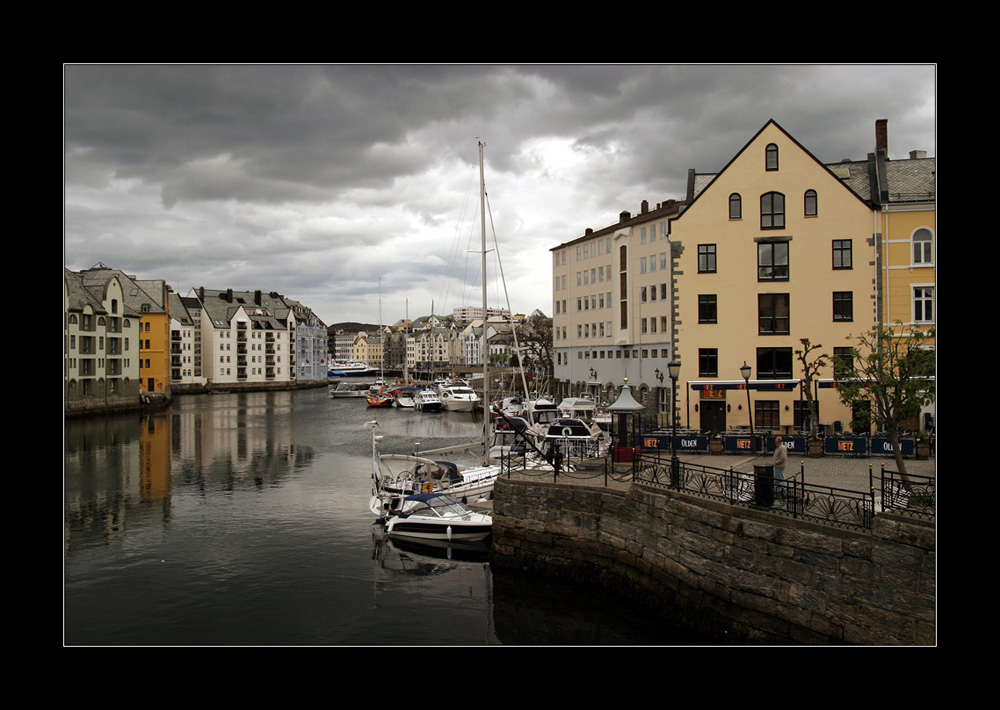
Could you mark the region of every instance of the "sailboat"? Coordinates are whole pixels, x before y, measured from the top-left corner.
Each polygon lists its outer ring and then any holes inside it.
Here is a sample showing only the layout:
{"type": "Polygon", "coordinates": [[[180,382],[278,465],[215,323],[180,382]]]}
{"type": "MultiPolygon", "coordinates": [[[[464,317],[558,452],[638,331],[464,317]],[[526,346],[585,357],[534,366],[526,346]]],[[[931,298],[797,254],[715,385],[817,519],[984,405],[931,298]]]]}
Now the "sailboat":
{"type": "Polygon", "coordinates": [[[383,384],[378,389],[371,392],[367,398],[369,407],[388,407],[392,406],[394,401],[392,393],[386,387],[384,383],[384,328],[382,324],[381,299],[381,288],[379,282],[379,320],[380,342],[380,375],[379,382],[383,384]]]}
{"type": "MultiPolygon", "coordinates": [[[[406,514],[403,509],[408,497],[418,494],[445,493],[460,503],[492,498],[494,484],[501,472],[501,465],[490,463],[488,448],[491,436],[491,418],[487,412],[484,417],[482,449],[482,463],[462,470],[452,463],[438,461],[418,455],[410,456],[378,453],[375,429],[378,421],[369,422],[373,431],[372,455],[373,461],[373,488],[369,506],[373,513],[384,521],[391,535],[396,524],[395,519],[406,514]],[[402,464],[402,471],[396,472],[391,471],[390,464],[402,464]]],[[[485,190],[483,159],[483,143],[479,142],[482,238],[483,312],[488,313],[486,279],[487,268],[485,190]]],[[[404,526],[412,537],[423,535],[431,539],[442,536],[441,530],[434,529],[434,522],[425,520],[422,526],[404,526]]],[[[483,356],[484,401],[489,402],[489,381],[488,358],[483,356]]],[[[476,519],[478,530],[490,524],[490,516],[484,515],[476,519]]],[[[487,331],[483,328],[481,353],[487,353],[487,331]]]]}

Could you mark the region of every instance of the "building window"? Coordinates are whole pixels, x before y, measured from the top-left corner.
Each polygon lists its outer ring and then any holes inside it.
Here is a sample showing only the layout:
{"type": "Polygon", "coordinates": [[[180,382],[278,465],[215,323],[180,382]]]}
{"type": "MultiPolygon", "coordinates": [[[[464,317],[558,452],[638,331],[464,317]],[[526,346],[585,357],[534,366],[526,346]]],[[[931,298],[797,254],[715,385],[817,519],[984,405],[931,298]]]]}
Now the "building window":
{"type": "Polygon", "coordinates": [[[778,147],[773,143],[766,146],[766,171],[773,171],[778,170],[778,147]]]}
{"type": "Polygon", "coordinates": [[[788,379],[792,378],[793,356],[792,348],[757,348],[757,379],[788,379]]]}
{"type": "Polygon", "coordinates": [[[758,247],[758,281],[787,281],[789,277],[789,242],[759,242],[758,247]]]}
{"type": "Polygon", "coordinates": [[[834,378],[838,380],[844,380],[852,377],[854,373],[853,356],[853,350],[849,347],[834,347],[833,358],[834,378]]]}
{"type": "Polygon", "coordinates": [[[915,265],[929,265],[933,264],[933,239],[930,230],[924,228],[920,228],[913,233],[912,240],[912,263],[915,265]]]}
{"type": "Polygon", "coordinates": [[[718,377],[718,349],[712,349],[704,348],[698,350],[699,356],[699,377],[718,377]]]}
{"type": "Polygon", "coordinates": [[[913,292],[913,299],[914,321],[926,323],[934,321],[933,306],[933,287],[914,287],[913,292]]]}
{"type": "Polygon", "coordinates": [[[760,199],[761,209],[761,229],[784,229],[785,223],[784,194],[777,192],[771,192],[761,195],[760,199]]]}
{"type": "Polygon", "coordinates": [[[716,273],[716,244],[702,244],[698,246],[698,269],[699,273],[716,273]]]}
{"type": "Polygon", "coordinates": [[[698,313],[699,323],[717,323],[717,297],[714,293],[709,295],[704,294],[699,295],[698,308],[698,313]]]}
{"type": "Polygon", "coordinates": [[[789,334],[790,311],[789,304],[789,294],[758,294],[759,335],[772,335],[789,334]]]}
{"type": "Polygon", "coordinates": [[[780,409],[780,403],[776,400],[756,400],[754,403],[756,425],[760,429],[777,429],[780,425],[779,417],[780,409]]]}
{"type": "Polygon", "coordinates": [[[817,204],[817,195],[816,191],[810,189],[805,192],[804,199],[804,215],[808,217],[813,216],[817,216],[818,205],[817,204]]]}
{"type": "Polygon", "coordinates": [[[729,218],[733,220],[737,220],[742,218],[742,214],[741,197],[739,193],[732,193],[729,198],[729,218]]]}
{"type": "Polygon", "coordinates": [[[852,240],[833,240],[833,269],[840,270],[852,269],[852,240]]]}
{"type": "Polygon", "coordinates": [[[833,321],[853,321],[853,292],[833,292],[833,321]]]}

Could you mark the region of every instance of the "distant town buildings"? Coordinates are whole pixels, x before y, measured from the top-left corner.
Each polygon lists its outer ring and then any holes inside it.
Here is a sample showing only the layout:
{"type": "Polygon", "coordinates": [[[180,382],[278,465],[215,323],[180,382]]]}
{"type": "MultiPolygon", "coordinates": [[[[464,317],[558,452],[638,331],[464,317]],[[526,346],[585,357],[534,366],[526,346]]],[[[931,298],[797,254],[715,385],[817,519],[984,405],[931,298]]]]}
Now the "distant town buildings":
{"type": "Polygon", "coordinates": [[[137,401],[148,401],[182,390],[220,386],[229,388],[270,386],[279,387],[326,382],[328,362],[326,325],[305,305],[274,292],[194,289],[184,296],[174,293],[164,281],[139,279],[101,264],[78,273],[65,269],[64,318],[64,399],[67,411],[133,406],[137,401]]]}

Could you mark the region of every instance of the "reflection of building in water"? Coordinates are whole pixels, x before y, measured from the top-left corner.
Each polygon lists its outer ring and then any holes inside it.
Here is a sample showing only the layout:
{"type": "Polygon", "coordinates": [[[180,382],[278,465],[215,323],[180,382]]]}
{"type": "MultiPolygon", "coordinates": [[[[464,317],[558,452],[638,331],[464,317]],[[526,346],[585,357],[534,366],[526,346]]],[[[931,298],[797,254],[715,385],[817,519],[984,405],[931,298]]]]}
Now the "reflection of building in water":
{"type": "Polygon", "coordinates": [[[287,391],[237,393],[212,396],[199,396],[199,407],[180,408],[171,416],[174,468],[181,476],[181,485],[197,480],[202,485],[237,485],[243,481],[259,484],[281,480],[297,467],[312,460],[311,449],[294,446],[294,432],[283,426],[274,426],[275,415],[288,415],[293,409],[294,393],[287,391]]]}
{"type": "Polygon", "coordinates": [[[129,528],[138,525],[159,524],[164,520],[169,509],[169,425],[167,419],[159,418],[155,421],[124,418],[75,420],[65,429],[65,460],[64,477],[66,550],[78,542],[85,544],[97,538],[106,545],[121,545],[129,528]],[[150,506],[150,502],[162,504],[150,506]]]}

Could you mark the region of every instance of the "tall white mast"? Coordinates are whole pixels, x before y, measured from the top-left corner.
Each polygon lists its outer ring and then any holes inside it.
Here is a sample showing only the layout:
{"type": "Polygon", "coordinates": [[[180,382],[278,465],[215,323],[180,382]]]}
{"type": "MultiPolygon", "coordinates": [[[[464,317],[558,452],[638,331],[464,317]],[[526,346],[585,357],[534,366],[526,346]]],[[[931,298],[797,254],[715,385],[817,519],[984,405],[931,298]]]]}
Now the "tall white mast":
{"type": "Polygon", "coordinates": [[[484,144],[480,140],[478,144],[479,151],[481,195],[480,194],[482,235],[482,289],[483,325],[481,350],[483,362],[483,383],[484,435],[484,465],[489,464],[489,445],[491,433],[491,413],[490,408],[489,385],[487,323],[487,266],[486,231],[485,185],[483,153],[484,144]]]}

